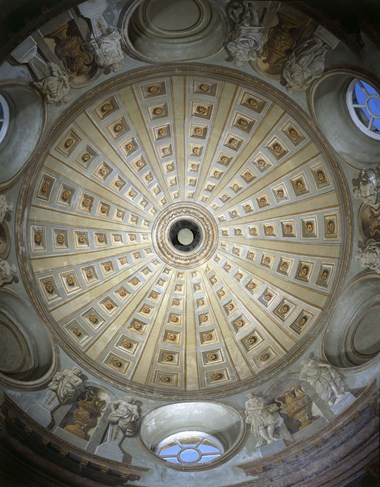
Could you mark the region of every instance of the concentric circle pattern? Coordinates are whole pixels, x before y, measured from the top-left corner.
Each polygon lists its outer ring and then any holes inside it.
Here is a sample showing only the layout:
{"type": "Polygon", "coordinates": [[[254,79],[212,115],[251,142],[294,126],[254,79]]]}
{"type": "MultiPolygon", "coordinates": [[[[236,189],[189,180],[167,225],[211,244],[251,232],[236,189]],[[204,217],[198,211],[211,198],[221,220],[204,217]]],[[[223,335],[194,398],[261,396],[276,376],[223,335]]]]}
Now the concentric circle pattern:
{"type": "Polygon", "coordinates": [[[171,69],[137,72],[102,86],[79,102],[62,120],[28,184],[32,189],[25,204],[26,224],[20,247],[28,253],[24,270],[30,282],[30,292],[68,353],[92,370],[121,386],[140,392],[186,397],[216,395],[258,383],[291,362],[319,331],[343,268],[343,242],[349,238],[350,227],[342,224],[346,214],[342,194],[344,189],[334,162],[328,158],[302,114],[265,84],[224,69],[178,65],[171,69]],[[189,252],[180,252],[169,242],[170,224],[178,218],[193,221],[201,230],[201,243],[189,252]]]}
{"type": "Polygon", "coordinates": [[[168,264],[179,268],[186,269],[199,267],[205,262],[207,262],[214,253],[218,243],[218,236],[216,223],[212,216],[200,205],[187,202],[185,203],[175,204],[170,206],[161,213],[156,220],[153,228],[152,237],[154,247],[158,255],[168,264]],[[179,233],[176,229],[182,226],[188,229],[193,229],[191,243],[195,247],[175,244],[179,233]]]}

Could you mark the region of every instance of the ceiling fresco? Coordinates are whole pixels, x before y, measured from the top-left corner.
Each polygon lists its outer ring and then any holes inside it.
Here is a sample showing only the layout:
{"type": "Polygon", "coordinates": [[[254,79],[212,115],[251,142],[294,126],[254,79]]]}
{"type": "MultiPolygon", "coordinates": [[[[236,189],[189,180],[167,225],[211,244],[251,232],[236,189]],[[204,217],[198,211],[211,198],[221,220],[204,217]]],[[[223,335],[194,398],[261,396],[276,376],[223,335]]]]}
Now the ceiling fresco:
{"type": "Polygon", "coordinates": [[[130,76],[119,76],[89,92],[64,113],[56,125],[43,154],[37,157],[26,181],[19,221],[24,221],[18,239],[24,278],[35,303],[67,352],[85,366],[119,386],[140,392],[173,397],[213,397],[258,384],[295,360],[321,329],[347,261],[351,228],[344,183],[337,165],[304,114],[287,97],[268,85],[236,71],[200,65],[181,65],[134,71],[130,76]]]}
{"type": "Polygon", "coordinates": [[[349,485],[369,478],[378,458],[378,398],[380,343],[376,318],[380,309],[380,175],[376,104],[380,96],[375,26],[359,15],[352,30],[346,22],[356,8],[339,18],[326,8],[302,2],[234,0],[98,0],[40,3],[24,10],[22,0],[14,0],[14,6],[4,6],[9,40],[0,49],[0,454],[0,484],[37,485],[165,485],[231,487],[280,485],[349,485]]]}

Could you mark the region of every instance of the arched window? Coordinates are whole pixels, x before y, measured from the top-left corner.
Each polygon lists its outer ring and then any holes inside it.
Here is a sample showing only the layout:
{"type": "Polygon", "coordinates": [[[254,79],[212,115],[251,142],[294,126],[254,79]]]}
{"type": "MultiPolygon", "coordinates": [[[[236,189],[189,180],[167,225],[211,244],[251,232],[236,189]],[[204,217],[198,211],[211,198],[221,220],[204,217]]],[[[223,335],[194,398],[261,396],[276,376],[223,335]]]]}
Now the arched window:
{"type": "Polygon", "coordinates": [[[351,82],[347,91],[347,106],[352,119],[357,127],[368,136],[375,139],[380,139],[380,94],[378,90],[369,83],[363,80],[355,78],[351,82]]]}
{"type": "Polygon", "coordinates": [[[168,462],[180,465],[186,465],[188,466],[209,463],[218,458],[224,453],[224,449],[220,441],[211,435],[197,431],[185,431],[171,435],[160,442],[157,447],[155,453],[160,457],[168,462]]]}
{"type": "Polygon", "coordinates": [[[9,126],[9,108],[8,104],[5,99],[1,94],[0,97],[0,144],[2,143],[7,133],[9,126]]]}

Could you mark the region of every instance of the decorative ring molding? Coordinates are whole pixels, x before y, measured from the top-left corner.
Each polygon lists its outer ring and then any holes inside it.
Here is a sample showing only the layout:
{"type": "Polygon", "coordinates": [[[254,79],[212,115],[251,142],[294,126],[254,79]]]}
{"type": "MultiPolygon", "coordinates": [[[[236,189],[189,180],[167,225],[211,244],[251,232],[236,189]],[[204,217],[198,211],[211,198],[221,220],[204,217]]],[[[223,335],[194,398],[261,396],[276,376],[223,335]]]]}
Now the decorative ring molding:
{"type": "Polygon", "coordinates": [[[198,204],[186,203],[179,203],[166,208],[158,217],[154,225],[152,232],[152,241],[159,256],[167,263],[175,267],[190,269],[200,266],[212,257],[218,245],[218,230],[215,220],[207,210],[198,204]],[[184,219],[192,221],[198,225],[201,231],[201,243],[193,250],[186,253],[176,250],[169,240],[169,232],[172,225],[178,221],[184,219]]]}

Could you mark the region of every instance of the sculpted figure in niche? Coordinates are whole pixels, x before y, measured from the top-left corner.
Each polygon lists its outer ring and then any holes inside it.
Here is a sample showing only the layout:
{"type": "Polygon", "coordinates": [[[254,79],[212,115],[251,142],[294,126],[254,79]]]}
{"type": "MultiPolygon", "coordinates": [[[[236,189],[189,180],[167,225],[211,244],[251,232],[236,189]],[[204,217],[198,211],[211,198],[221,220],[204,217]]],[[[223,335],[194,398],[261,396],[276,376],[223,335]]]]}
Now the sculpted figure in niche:
{"type": "Polygon", "coordinates": [[[15,278],[16,276],[16,266],[14,265],[10,265],[6,260],[0,259],[0,287],[7,284],[11,284],[15,278]]]}
{"type": "Polygon", "coordinates": [[[237,0],[231,2],[227,7],[227,15],[236,23],[235,28],[231,35],[230,40],[225,47],[233,59],[236,65],[241,66],[246,62],[251,61],[255,61],[263,45],[263,27],[260,25],[259,18],[255,2],[247,0],[237,0]]]}
{"type": "Polygon", "coordinates": [[[55,393],[58,399],[61,404],[65,404],[73,402],[79,395],[84,389],[84,382],[81,377],[81,372],[79,368],[75,367],[72,369],[65,369],[61,372],[57,372],[54,376],[52,380],[48,385],[49,389],[55,393]]]}
{"type": "Polygon", "coordinates": [[[129,437],[134,436],[137,430],[137,422],[140,417],[140,402],[136,401],[129,397],[127,397],[123,400],[119,400],[111,402],[111,412],[108,417],[111,425],[111,440],[119,444],[121,443],[125,436],[129,437]]]}
{"type": "Polygon", "coordinates": [[[55,104],[66,103],[69,99],[68,94],[70,90],[70,80],[69,76],[54,63],[48,63],[48,67],[50,72],[50,76],[48,76],[35,83],[35,84],[40,90],[43,94],[48,104],[49,103],[57,103],[55,104]]]}
{"type": "Polygon", "coordinates": [[[266,444],[270,444],[278,440],[282,439],[282,437],[278,430],[283,424],[283,420],[279,413],[279,407],[274,403],[270,404],[262,397],[257,396],[253,394],[249,394],[248,399],[245,404],[245,409],[246,423],[251,425],[251,431],[259,440],[256,446],[260,447],[266,444]]]}
{"type": "Polygon", "coordinates": [[[314,36],[313,38],[306,41],[294,50],[290,55],[284,66],[282,74],[286,87],[289,92],[301,92],[306,90],[314,79],[319,78],[323,72],[325,61],[325,56],[329,46],[320,39],[314,36]]]}
{"type": "Polygon", "coordinates": [[[360,261],[361,265],[366,268],[373,270],[380,274],[380,243],[375,241],[371,239],[366,241],[359,241],[358,245],[359,247],[356,255],[356,259],[360,261]]]}
{"type": "Polygon", "coordinates": [[[121,41],[122,37],[118,29],[114,28],[109,28],[108,32],[95,39],[94,37],[91,41],[91,43],[94,49],[94,57],[98,66],[108,73],[117,71],[124,58],[124,56],[121,45],[121,41]]]}
{"type": "Polygon", "coordinates": [[[313,357],[312,357],[301,362],[300,379],[307,381],[314,389],[321,399],[328,403],[331,408],[338,400],[344,396],[345,392],[345,388],[342,377],[331,365],[313,357]]]}
{"type": "Polygon", "coordinates": [[[380,166],[375,167],[377,168],[372,168],[360,171],[358,178],[352,180],[353,186],[353,193],[356,198],[361,198],[365,204],[371,207],[376,211],[380,210],[380,166]]]}
{"type": "Polygon", "coordinates": [[[11,203],[7,203],[5,195],[1,194],[0,197],[0,224],[1,224],[8,218],[10,214],[13,209],[13,204],[11,203]]]}

